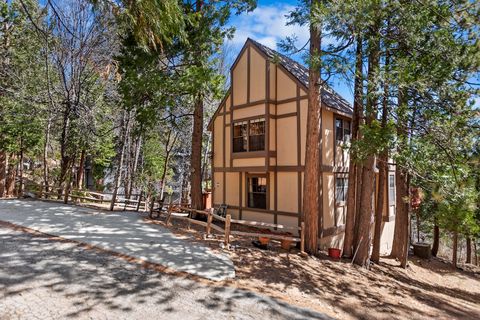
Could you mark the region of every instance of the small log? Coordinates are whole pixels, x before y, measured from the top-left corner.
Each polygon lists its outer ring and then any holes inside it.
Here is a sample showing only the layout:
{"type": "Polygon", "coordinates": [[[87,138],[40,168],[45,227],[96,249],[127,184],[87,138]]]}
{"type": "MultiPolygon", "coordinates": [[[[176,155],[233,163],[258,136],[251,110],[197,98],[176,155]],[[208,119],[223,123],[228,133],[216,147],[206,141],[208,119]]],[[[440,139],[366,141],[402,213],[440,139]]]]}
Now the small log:
{"type": "Polygon", "coordinates": [[[302,220],[301,225],[301,242],[300,249],[303,254],[305,251],[305,224],[302,220]]]}
{"type": "Polygon", "coordinates": [[[207,224],[206,233],[207,237],[208,237],[211,231],[211,226],[213,218],[213,208],[209,211],[207,219],[207,224]]]}
{"type": "Polygon", "coordinates": [[[229,214],[227,214],[225,222],[225,245],[228,249],[229,242],[230,232],[231,219],[231,215],[229,214]]]}

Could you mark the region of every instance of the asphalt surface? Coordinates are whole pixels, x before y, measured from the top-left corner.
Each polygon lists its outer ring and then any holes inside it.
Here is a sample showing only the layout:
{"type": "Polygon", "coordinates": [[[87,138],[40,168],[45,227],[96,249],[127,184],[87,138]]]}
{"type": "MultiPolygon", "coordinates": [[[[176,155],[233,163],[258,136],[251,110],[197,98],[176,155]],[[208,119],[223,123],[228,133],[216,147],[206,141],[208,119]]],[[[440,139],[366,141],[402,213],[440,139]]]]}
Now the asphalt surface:
{"type": "Polygon", "coordinates": [[[159,272],[124,260],[107,253],[85,248],[74,243],[57,241],[0,226],[0,320],[19,319],[169,319],[330,319],[324,315],[304,309],[298,308],[272,298],[247,291],[224,286],[214,286],[184,277],[180,277],[159,272]]]}
{"type": "Polygon", "coordinates": [[[84,243],[164,266],[176,271],[185,272],[211,280],[218,281],[235,278],[235,271],[233,263],[226,254],[212,251],[206,246],[183,239],[173,234],[170,230],[159,225],[147,223],[140,215],[130,212],[109,212],[61,203],[31,200],[0,200],[0,220],[30,228],[40,232],[84,243]]]}

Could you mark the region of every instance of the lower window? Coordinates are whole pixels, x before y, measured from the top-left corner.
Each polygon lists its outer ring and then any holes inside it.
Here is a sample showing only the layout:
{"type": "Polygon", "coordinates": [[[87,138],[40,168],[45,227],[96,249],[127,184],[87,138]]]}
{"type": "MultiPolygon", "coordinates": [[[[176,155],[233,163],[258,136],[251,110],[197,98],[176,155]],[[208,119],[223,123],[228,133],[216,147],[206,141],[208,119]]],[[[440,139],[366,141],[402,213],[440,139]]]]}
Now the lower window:
{"type": "Polygon", "coordinates": [[[262,176],[247,176],[247,187],[248,201],[247,205],[251,208],[265,209],[267,208],[266,204],[267,188],[267,181],[266,177],[262,176]]]}
{"type": "Polygon", "coordinates": [[[335,194],[336,202],[344,202],[347,200],[348,188],[348,178],[344,177],[338,177],[337,175],[336,180],[336,185],[335,194]]]}

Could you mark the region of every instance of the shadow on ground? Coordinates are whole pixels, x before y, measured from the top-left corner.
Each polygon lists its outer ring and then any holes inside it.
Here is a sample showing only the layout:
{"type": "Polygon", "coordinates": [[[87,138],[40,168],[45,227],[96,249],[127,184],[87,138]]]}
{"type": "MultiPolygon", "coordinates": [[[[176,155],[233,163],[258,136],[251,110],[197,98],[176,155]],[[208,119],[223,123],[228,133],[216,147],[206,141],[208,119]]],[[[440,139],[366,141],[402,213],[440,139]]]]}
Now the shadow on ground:
{"type": "Polygon", "coordinates": [[[127,262],[103,252],[83,248],[73,243],[54,241],[47,237],[22,233],[0,226],[0,318],[32,318],[97,318],[101,317],[138,319],[142,318],[223,319],[230,317],[241,319],[261,318],[276,319],[327,319],[327,317],[315,312],[295,307],[280,301],[243,290],[222,286],[206,280],[198,282],[184,277],[177,277],[141,267],[137,264],[127,262]]]}

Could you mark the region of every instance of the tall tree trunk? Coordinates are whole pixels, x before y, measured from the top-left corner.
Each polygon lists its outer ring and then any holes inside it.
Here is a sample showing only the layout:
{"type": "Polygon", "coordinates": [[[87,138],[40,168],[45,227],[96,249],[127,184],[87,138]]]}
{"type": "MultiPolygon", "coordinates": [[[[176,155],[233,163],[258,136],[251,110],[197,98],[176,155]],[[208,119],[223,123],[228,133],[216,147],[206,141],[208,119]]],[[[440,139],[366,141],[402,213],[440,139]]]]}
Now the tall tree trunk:
{"type": "MultiPolygon", "coordinates": [[[[51,118],[49,114],[47,122],[47,125],[45,129],[45,139],[43,149],[43,181],[46,194],[47,193],[49,192],[49,179],[48,158],[48,147],[50,143],[51,118]]],[[[45,195],[46,198],[49,195],[45,195]]]]}
{"type": "Polygon", "coordinates": [[[19,198],[23,197],[24,187],[24,156],[23,143],[23,139],[21,139],[20,146],[20,152],[18,168],[19,182],[17,197],[19,198]]]}
{"type": "MultiPolygon", "coordinates": [[[[310,23],[310,56],[312,61],[309,67],[309,80],[308,103],[306,140],[305,163],[303,206],[305,227],[305,249],[308,254],[316,254],[318,249],[319,225],[319,214],[323,214],[321,207],[321,203],[323,198],[322,185],[323,180],[321,166],[322,144],[322,105],[321,92],[322,88],[320,55],[321,45],[321,27],[315,23],[310,23]],[[318,61],[316,64],[313,61],[318,61]]],[[[312,7],[318,4],[318,0],[312,1],[312,7]]]]}
{"type": "Polygon", "coordinates": [[[8,162],[7,153],[4,151],[0,151],[0,198],[4,198],[6,191],[6,182],[7,170],[8,162]]]}
{"type": "Polygon", "coordinates": [[[439,246],[439,237],[440,233],[439,228],[436,217],[434,220],[433,237],[432,251],[431,249],[432,256],[436,257],[438,252],[439,246]]]}
{"type": "Polygon", "coordinates": [[[75,187],[79,189],[83,189],[84,187],[83,181],[84,179],[85,164],[86,150],[84,149],[82,149],[79,164],[79,166],[75,183],[75,187]]]}
{"type": "MultiPolygon", "coordinates": [[[[374,184],[375,180],[375,154],[369,154],[363,164],[362,173],[361,203],[357,215],[359,221],[358,226],[358,233],[356,238],[357,248],[353,263],[363,266],[368,266],[369,260],[369,253],[372,241],[372,225],[374,220],[373,209],[373,202],[375,190],[374,184]]],[[[368,82],[367,87],[368,89],[366,111],[366,125],[370,126],[377,117],[378,89],[377,79],[379,70],[380,46],[380,40],[378,34],[379,24],[378,18],[374,25],[370,31],[368,42],[368,82]]]]}
{"type": "MultiPolygon", "coordinates": [[[[372,253],[372,261],[378,264],[380,259],[380,253],[383,217],[383,212],[386,198],[385,193],[386,183],[388,176],[388,149],[386,146],[380,154],[377,165],[379,171],[378,178],[378,193],[375,214],[375,220],[374,235],[372,253]]],[[[382,128],[385,129],[387,125],[388,117],[389,86],[388,79],[384,79],[384,91],[382,105],[382,128]]],[[[390,58],[388,47],[385,54],[385,63],[386,73],[389,70],[390,58]]]]}
{"type": "Polygon", "coordinates": [[[477,243],[478,239],[474,239],[473,243],[474,247],[475,262],[475,266],[476,264],[478,267],[479,263],[478,258],[477,243]]]}
{"type": "Polygon", "coordinates": [[[128,189],[128,193],[129,197],[130,197],[133,191],[134,181],[135,179],[138,166],[139,159],[142,142],[142,138],[140,135],[136,140],[134,153],[133,160],[133,164],[131,172],[131,176],[129,182],[128,189]]]}
{"type": "Polygon", "coordinates": [[[372,252],[372,256],[371,260],[378,264],[380,259],[380,253],[381,241],[383,218],[383,212],[385,201],[385,190],[387,175],[388,166],[386,162],[389,158],[383,154],[379,159],[378,170],[379,168],[378,183],[378,191],[376,207],[375,212],[375,220],[374,235],[372,252]]]}
{"type": "Polygon", "coordinates": [[[68,179],[66,182],[64,197],[64,203],[67,204],[71,192],[73,181],[75,166],[76,155],[74,155],[71,162],[71,166],[69,169],[68,179]]]}
{"type": "Polygon", "coordinates": [[[16,164],[17,156],[15,152],[11,153],[8,159],[8,170],[6,180],[6,197],[10,197],[14,195],[15,185],[15,180],[17,172],[17,162],[16,164]]]}
{"type": "MultiPolygon", "coordinates": [[[[410,204],[410,199],[408,183],[408,174],[402,164],[397,163],[395,171],[396,187],[396,210],[394,234],[391,256],[400,260],[401,266],[406,269],[407,264],[409,244],[409,240],[410,212],[409,208],[410,204]]],[[[397,128],[397,135],[398,143],[397,150],[400,154],[406,147],[407,141],[406,118],[407,120],[405,92],[402,88],[398,93],[397,128]]]]}
{"type": "Polygon", "coordinates": [[[471,253],[471,246],[472,248],[471,239],[472,238],[468,237],[466,239],[466,263],[470,264],[472,262],[471,253]]]}
{"type": "Polygon", "coordinates": [[[203,129],[203,98],[198,97],[195,104],[192,138],[191,155],[190,172],[191,170],[191,202],[192,208],[197,209],[202,209],[203,202],[202,191],[202,174],[201,169],[202,151],[203,129]]]}
{"type": "MultiPolygon", "coordinates": [[[[350,154],[348,183],[347,206],[347,211],[345,227],[345,233],[343,253],[344,257],[351,257],[353,253],[353,240],[355,236],[355,218],[357,209],[356,204],[356,195],[360,189],[357,189],[357,178],[358,166],[355,161],[357,156],[351,150],[350,154]]],[[[358,139],[358,135],[360,119],[363,113],[362,93],[363,53],[362,42],[363,44],[363,38],[359,35],[357,37],[356,54],[356,65],[354,91],[354,106],[352,124],[352,135],[351,142],[353,143],[358,139]]]]}
{"type": "Polygon", "coordinates": [[[120,153],[119,157],[118,166],[115,175],[113,185],[112,197],[110,205],[110,211],[114,210],[118,189],[120,185],[121,174],[123,166],[125,153],[125,148],[126,146],[125,141],[129,133],[130,119],[130,114],[128,111],[124,111],[124,115],[122,121],[123,132],[122,139],[120,143],[120,153]]]}
{"type": "Polygon", "coordinates": [[[453,234],[453,245],[452,262],[454,268],[456,268],[457,267],[457,263],[458,257],[457,258],[458,244],[458,232],[455,231],[453,234]]]}

